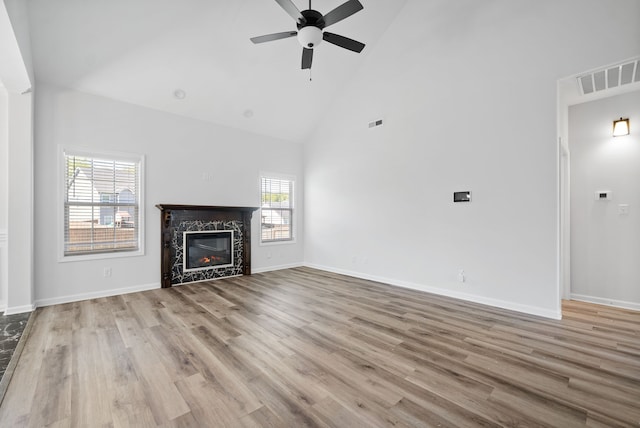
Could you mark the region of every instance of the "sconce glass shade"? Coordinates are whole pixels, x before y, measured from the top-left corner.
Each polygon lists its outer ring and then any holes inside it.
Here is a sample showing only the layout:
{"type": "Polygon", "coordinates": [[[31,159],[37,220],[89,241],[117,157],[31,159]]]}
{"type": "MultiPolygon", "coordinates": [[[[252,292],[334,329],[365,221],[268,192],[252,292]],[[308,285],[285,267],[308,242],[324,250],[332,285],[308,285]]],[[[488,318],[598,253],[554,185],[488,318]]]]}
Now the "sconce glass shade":
{"type": "Polygon", "coordinates": [[[613,135],[614,137],[623,136],[629,135],[630,131],[629,130],[629,121],[628,117],[627,119],[620,118],[619,120],[615,120],[613,123],[613,135]]]}

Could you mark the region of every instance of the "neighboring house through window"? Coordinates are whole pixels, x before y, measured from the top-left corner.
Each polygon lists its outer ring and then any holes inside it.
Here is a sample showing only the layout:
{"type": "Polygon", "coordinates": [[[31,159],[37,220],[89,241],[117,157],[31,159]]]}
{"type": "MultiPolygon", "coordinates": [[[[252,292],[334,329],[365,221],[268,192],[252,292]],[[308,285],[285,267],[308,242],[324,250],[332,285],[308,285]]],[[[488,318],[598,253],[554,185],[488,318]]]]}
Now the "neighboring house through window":
{"type": "Polygon", "coordinates": [[[264,176],[261,179],[261,242],[264,243],[284,241],[292,241],[294,238],[293,209],[294,211],[294,180],[290,178],[284,178],[264,176]]]}
{"type": "Polygon", "coordinates": [[[63,257],[115,253],[132,252],[137,255],[142,253],[142,222],[143,218],[142,201],[142,174],[143,158],[139,156],[103,153],[94,153],[77,150],[63,150],[64,163],[64,208],[63,257]]]}

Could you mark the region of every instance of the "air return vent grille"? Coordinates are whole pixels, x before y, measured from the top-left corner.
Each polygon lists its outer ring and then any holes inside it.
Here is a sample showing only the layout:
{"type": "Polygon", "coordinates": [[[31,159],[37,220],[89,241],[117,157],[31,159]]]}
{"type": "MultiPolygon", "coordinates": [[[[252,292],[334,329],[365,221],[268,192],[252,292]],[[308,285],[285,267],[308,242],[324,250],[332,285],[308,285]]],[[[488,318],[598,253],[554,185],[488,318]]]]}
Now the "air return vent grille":
{"type": "Polygon", "coordinates": [[[582,94],[586,95],[608,89],[614,88],[631,83],[640,82],[640,60],[636,60],[628,62],[596,71],[580,76],[577,78],[582,94]]]}

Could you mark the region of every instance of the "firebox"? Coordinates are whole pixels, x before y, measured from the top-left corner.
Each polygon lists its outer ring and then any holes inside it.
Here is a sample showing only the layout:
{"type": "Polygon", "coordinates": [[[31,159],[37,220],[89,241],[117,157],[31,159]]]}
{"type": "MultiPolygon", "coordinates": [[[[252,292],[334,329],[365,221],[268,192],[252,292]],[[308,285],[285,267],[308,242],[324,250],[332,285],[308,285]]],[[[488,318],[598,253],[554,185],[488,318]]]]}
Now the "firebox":
{"type": "Polygon", "coordinates": [[[184,248],[183,267],[183,272],[189,272],[231,267],[234,265],[233,249],[233,230],[217,230],[213,231],[191,231],[183,232],[183,244],[184,248]]]}

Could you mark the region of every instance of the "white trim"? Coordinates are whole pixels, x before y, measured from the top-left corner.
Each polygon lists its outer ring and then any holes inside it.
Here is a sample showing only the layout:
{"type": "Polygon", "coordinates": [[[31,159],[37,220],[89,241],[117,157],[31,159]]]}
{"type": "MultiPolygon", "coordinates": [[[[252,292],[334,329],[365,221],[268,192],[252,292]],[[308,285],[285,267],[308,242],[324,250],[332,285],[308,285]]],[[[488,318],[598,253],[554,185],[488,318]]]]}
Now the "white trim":
{"type": "Polygon", "coordinates": [[[137,162],[144,156],[140,154],[136,153],[96,149],[84,147],[67,145],[59,145],[62,154],[61,160],[64,160],[64,154],[67,153],[77,156],[96,158],[104,157],[110,160],[137,162]]]}
{"type": "Polygon", "coordinates": [[[7,308],[8,290],[8,230],[4,229],[0,229],[0,312],[4,312],[7,308]]]}
{"type": "Polygon", "coordinates": [[[57,234],[57,240],[58,262],[74,262],[78,261],[140,256],[145,255],[145,188],[146,184],[145,175],[145,155],[125,152],[97,150],[72,146],[58,145],[58,157],[57,172],[58,184],[56,205],[57,209],[57,220],[56,224],[57,234]],[[126,251],[70,255],[64,256],[64,205],[66,184],[64,172],[65,168],[65,153],[71,153],[78,156],[97,157],[103,156],[114,160],[135,162],[139,163],[138,186],[138,249],[133,251],[126,251]]]}
{"type": "MultiPolygon", "coordinates": [[[[124,258],[140,256],[145,256],[144,250],[140,249],[135,251],[118,251],[114,252],[94,253],[89,254],[69,255],[67,256],[61,255],[57,262],[61,263],[76,262],[80,261],[95,260],[99,260],[115,258],[124,258]]],[[[62,247],[64,247],[64,238],[62,238],[62,247]]]]}
{"type": "Polygon", "coordinates": [[[572,293],[570,294],[571,300],[581,301],[591,303],[620,308],[633,310],[640,311],[640,303],[619,300],[600,297],[591,296],[572,293]]]}
{"type": "Polygon", "coordinates": [[[305,263],[304,266],[330,272],[354,277],[383,283],[394,286],[416,290],[486,305],[542,317],[559,320],[563,317],[560,310],[556,311],[512,302],[464,293],[410,282],[395,280],[395,279],[366,274],[309,263],[305,263]]]}
{"type": "Polygon", "coordinates": [[[261,178],[264,177],[282,180],[292,181],[295,182],[296,180],[296,175],[293,174],[279,173],[267,171],[260,171],[259,174],[259,184],[261,187],[261,178]]]}
{"type": "Polygon", "coordinates": [[[36,300],[36,307],[41,307],[74,302],[98,298],[115,296],[156,289],[161,288],[160,283],[152,283],[150,284],[146,284],[130,287],[86,293],[77,294],[45,299],[36,300]]]}
{"type": "MultiPolygon", "coordinates": [[[[285,240],[278,240],[262,242],[261,239],[258,245],[261,247],[275,246],[279,245],[296,244],[297,242],[295,238],[295,236],[293,239],[285,240]]],[[[294,227],[295,229],[295,224],[294,227]]],[[[261,230],[260,233],[261,235],[261,230]]]]}
{"type": "Polygon", "coordinates": [[[5,312],[4,310],[4,315],[11,315],[29,312],[32,312],[36,307],[35,305],[31,304],[32,305],[27,305],[12,307],[6,308],[5,312]]]}
{"type": "Polygon", "coordinates": [[[298,220],[299,218],[297,204],[298,192],[297,188],[299,184],[295,175],[262,171],[260,171],[258,179],[259,199],[259,213],[258,218],[259,232],[258,245],[261,246],[280,245],[285,244],[297,244],[298,220]],[[291,239],[271,240],[263,241],[262,236],[262,179],[265,178],[285,181],[289,181],[292,183],[291,200],[291,204],[290,208],[291,212],[291,239]]]}
{"type": "Polygon", "coordinates": [[[257,268],[252,268],[252,274],[269,272],[281,270],[301,267],[306,266],[304,262],[299,262],[297,263],[293,263],[282,265],[273,266],[269,266],[257,268]]]}

